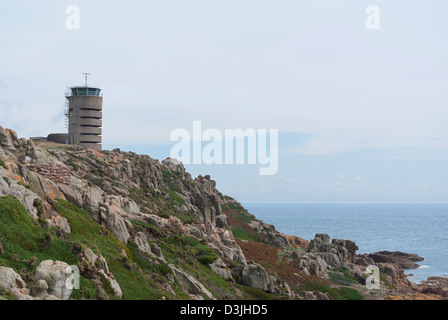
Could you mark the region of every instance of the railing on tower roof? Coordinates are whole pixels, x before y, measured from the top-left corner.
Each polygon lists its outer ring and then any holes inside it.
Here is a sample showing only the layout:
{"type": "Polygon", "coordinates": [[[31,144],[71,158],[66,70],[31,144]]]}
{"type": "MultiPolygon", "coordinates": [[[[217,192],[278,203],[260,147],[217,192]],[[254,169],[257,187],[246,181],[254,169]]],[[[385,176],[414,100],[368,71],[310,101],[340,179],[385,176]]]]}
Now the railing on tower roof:
{"type": "Polygon", "coordinates": [[[76,86],[74,87],[70,87],[65,93],[66,98],[68,98],[74,96],[92,96],[103,97],[102,89],[97,87],[87,86],[76,86]]]}

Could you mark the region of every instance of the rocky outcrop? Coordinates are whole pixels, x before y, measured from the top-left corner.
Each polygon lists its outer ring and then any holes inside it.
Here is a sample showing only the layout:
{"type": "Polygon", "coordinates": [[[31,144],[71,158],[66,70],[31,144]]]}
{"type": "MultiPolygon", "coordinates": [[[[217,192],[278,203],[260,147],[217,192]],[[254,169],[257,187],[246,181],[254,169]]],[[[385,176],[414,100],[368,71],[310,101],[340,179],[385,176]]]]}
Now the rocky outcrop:
{"type": "Polygon", "coordinates": [[[21,289],[26,288],[26,284],[23,280],[20,275],[19,275],[11,268],[4,267],[0,267],[0,282],[2,282],[4,287],[9,289],[12,288],[21,289]]]}
{"type": "Polygon", "coordinates": [[[257,289],[268,292],[274,292],[274,284],[270,276],[264,268],[257,264],[250,264],[244,267],[239,278],[239,282],[244,285],[257,289]]]}
{"type": "Polygon", "coordinates": [[[305,291],[305,300],[329,300],[328,295],[324,293],[320,292],[305,291]]]}
{"type": "Polygon", "coordinates": [[[227,280],[229,279],[233,279],[232,275],[228,267],[221,258],[220,258],[216,260],[211,264],[209,264],[210,269],[219,275],[223,278],[227,280]]]}
{"type": "Polygon", "coordinates": [[[297,258],[298,263],[297,264],[298,268],[304,273],[324,278],[328,277],[326,272],[328,265],[324,259],[319,255],[312,253],[303,252],[303,251],[301,252],[297,252],[295,255],[297,258]]]}
{"type": "Polygon", "coordinates": [[[137,232],[139,233],[135,236],[133,240],[140,252],[145,253],[151,256],[153,255],[151,248],[148,243],[146,235],[142,232],[137,232]]]}
{"type": "MultiPolygon", "coordinates": [[[[91,249],[86,249],[83,253],[83,266],[82,271],[86,277],[91,278],[96,278],[96,280],[100,280],[104,286],[110,288],[112,294],[117,297],[122,298],[123,293],[120,286],[116,280],[114,276],[110,270],[107,261],[103,256],[94,254],[91,249]]],[[[103,291],[102,287],[100,291],[103,291]]]]}
{"type": "Polygon", "coordinates": [[[131,226],[131,223],[115,208],[109,206],[105,204],[101,203],[99,206],[100,215],[99,216],[100,224],[104,225],[104,226],[125,243],[127,243],[130,237],[130,235],[127,226],[131,226]]]}
{"type": "Polygon", "coordinates": [[[155,243],[152,243],[151,246],[151,251],[155,256],[156,257],[165,262],[166,261],[163,255],[163,253],[159,246],[155,243]]]}
{"type": "Polygon", "coordinates": [[[289,245],[292,246],[296,248],[308,248],[308,247],[310,243],[309,241],[296,236],[289,235],[285,235],[288,240],[289,245]]]}
{"type": "Polygon", "coordinates": [[[39,296],[46,296],[43,292],[43,288],[48,287],[48,294],[52,295],[60,299],[67,300],[70,296],[73,290],[73,286],[70,280],[72,276],[72,270],[68,264],[64,262],[60,261],[45,260],[40,263],[36,270],[35,275],[35,279],[36,287],[35,292],[37,292],[39,296]],[[48,285],[46,286],[44,285],[44,281],[48,285]]]}
{"type": "Polygon", "coordinates": [[[54,215],[50,217],[52,218],[47,219],[49,226],[57,227],[61,229],[64,232],[68,234],[71,233],[71,229],[67,219],[59,215],[54,215]]]}
{"type": "Polygon", "coordinates": [[[173,273],[177,281],[183,289],[188,293],[198,296],[206,295],[209,299],[215,299],[210,291],[206,289],[204,285],[192,276],[170,264],[169,266],[173,273]]]}
{"type": "MultiPolygon", "coordinates": [[[[321,263],[314,267],[320,270],[323,268],[325,269],[327,265],[331,266],[348,267],[354,263],[356,259],[356,251],[358,248],[354,242],[350,240],[344,239],[333,239],[331,243],[329,235],[325,234],[316,234],[314,239],[310,241],[307,252],[314,254],[318,257],[325,262],[325,264],[321,263]]],[[[315,260],[319,262],[319,259],[313,259],[315,260]]],[[[314,274],[318,274],[315,271],[314,274]]],[[[310,269],[310,273],[313,274],[311,271],[310,269]]]]}
{"type": "Polygon", "coordinates": [[[5,168],[0,167],[0,196],[10,195],[15,197],[24,205],[31,217],[37,220],[38,216],[38,212],[34,204],[36,199],[39,199],[38,195],[24,187],[19,175],[14,175],[4,169],[5,168]]]}
{"type": "Polygon", "coordinates": [[[421,293],[429,294],[433,294],[448,298],[448,278],[438,277],[430,277],[425,281],[423,281],[419,284],[418,289],[421,293]]]}
{"type": "Polygon", "coordinates": [[[410,254],[396,251],[397,252],[382,251],[378,252],[367,255],[376,263],[392,263],[400,265],[404,269],[415,269],[421,266],[415,263],[416,262],[422,261],[425,259],[416,254],[410,254]]]}

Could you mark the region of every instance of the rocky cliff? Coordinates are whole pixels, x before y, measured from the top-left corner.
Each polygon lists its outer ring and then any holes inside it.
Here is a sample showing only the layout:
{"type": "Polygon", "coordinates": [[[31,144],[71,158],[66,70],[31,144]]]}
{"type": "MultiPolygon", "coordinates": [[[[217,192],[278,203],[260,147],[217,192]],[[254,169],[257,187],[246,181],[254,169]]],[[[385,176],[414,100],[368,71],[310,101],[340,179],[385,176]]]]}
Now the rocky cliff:
{"type": "Polygon", "coordinates": [[[14,131],[0,127],[0,296],[4,299],[320,299],[381,299],[414,294],[424,298],[433,298],[435,291],[423,290],[408,281],[399,263],[356,254],[357,246],[352,241],[343,239],[330,239],[328,235],[318,235],[310,242],[297,237],[283,235],[272,226],[257,219],[233,199],[220,193],[210,176],[192,177],[178,161],[168,158],[161,162],[148,156],[114,150],[100,152],[79,147],[49,143],[34,144],[31,140],[19,138],[14,131]],[[381,274],[381,289],[368,290],[364,285],[371,273],[366,266],[378,264],[381,274]],[[73,267],[80,272],[79,288],[67,286],[67,282],[71,281],[73,267]]]}

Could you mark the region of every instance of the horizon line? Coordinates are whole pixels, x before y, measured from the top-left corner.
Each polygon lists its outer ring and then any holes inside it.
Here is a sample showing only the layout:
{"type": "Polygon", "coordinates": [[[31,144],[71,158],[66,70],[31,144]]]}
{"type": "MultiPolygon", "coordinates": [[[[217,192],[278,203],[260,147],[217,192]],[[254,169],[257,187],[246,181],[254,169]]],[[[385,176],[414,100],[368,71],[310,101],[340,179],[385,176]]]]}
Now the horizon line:
{"type": "Polygon", "coordinates": [[[256,202],[250,201],[248,202],[244,201],[240,201],[241,203],[250,204],[444,204],[448,205],[448,202],[256,202]]]}

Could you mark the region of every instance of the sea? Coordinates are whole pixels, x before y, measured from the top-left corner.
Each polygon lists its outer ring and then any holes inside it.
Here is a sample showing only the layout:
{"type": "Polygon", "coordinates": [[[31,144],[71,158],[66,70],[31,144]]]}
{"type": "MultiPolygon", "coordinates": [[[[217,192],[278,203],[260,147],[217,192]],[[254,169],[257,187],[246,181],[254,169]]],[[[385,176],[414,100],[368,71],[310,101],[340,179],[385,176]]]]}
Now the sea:
{"type": "Polygon", "coordinates": [[[418,254],[425,260],[417,263],[421,266],[417,269],[404,270],[410,280],[417,283],[431,276],[439,276],[448,277],[448,204],[325,204],[315,203],[311,204],[301,203],[244,203],[245,208],[257,218],[275,226],[277,230],[285,234],[294,235],[309,240],[313,239],[316,233],[327,233],[332,238],[342,238],[354,240],[359,248],[358,253],[371,253],[381,251],[398,251],[418,254]]]}

